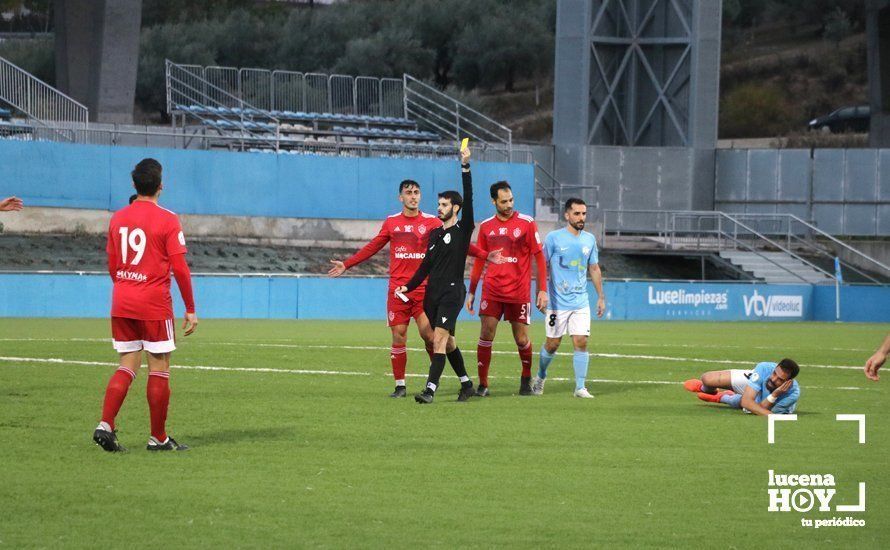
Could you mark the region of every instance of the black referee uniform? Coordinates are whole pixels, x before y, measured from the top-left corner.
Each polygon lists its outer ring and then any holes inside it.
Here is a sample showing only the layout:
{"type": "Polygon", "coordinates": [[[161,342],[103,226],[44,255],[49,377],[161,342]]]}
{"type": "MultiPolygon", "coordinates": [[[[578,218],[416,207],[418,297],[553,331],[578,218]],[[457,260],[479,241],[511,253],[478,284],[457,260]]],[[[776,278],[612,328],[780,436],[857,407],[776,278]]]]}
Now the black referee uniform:
{"type": "MultiPolygon", "coordinates": [[[[408,293],[418,287],[429,276],[424,301],[424,310],[433,328],[444,328],[453,336],[455,332],[457,318],[463,306],[466,294],[464,279],[466,260],[474,227],[472,180],[469,165],[462,165],[463,204],[460,210],[460,221],[448,228],[438,227],[430,233],[427,252],[420,266],[406,286],[408,293]]],[[[446,356],[463,384],[459,400],[465,400],[466,388],[472,389],[472,383],[468,378],[460,350],[456,348],[446,356]]],[[[444,368],[446,354],[434,354],[425,394],[432,395],[437,387],[444,368]]]]}

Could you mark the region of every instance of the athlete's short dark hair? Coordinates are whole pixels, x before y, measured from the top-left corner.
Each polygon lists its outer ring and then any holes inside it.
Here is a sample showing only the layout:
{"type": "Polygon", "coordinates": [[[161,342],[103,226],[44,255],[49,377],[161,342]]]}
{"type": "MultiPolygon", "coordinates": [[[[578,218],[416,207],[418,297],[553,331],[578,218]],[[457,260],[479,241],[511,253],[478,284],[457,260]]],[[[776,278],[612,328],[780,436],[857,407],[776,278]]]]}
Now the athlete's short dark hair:
{"type": "Polygon", "coordinates": [[[571,210],[574,205],[582,205],[586,206],[586,203],[582,199],[573,197],[568,199],[565,204],[564,211],[567,212],[571,210]]]}
{"type": "Polygon", "coordinates": [[[399,194],[407,188],[412,186],[416,187],[420,190],[420,184],[414,180],[406,179],[401,182],[399,186],[399,194]]]}
{"type": "Polygon", "coordinates": [[[146,158],[139,162],[131,173],[131,174],[137,193],[142,196],[153,196],[157,193],[161,183],[162,173],[162,166],[157,160],[150,158],[146,158]]]}
{"type": "Polygon", "coordinates": [[[461,194],[456,191],[452,190],[448,190],[438,194],[438,197],[446,199],[450,201],[452,205],[462,207],[463,200],[461,194]]]}
{"type": "Polygon", "coordinates": [[[511,190],[511,187],[507,181],[498,181],[490,186],[490,195],[492,199],[497,199],[499,190],[511,190]]]}
{"type": "Polygon", "coordinates": [[[789,358],[784,358],[779,362],[777,366],[782,369],[788,375],[789,379],[794,379],[798,375],[800,368],[798,364],[793,360],[789,358]]]}
{"type": "Polygon", "coordinates": [[[138,195],[139,194],[134,194],[129,197],[129,204],[131,204],[137,199],[138,195]]]}

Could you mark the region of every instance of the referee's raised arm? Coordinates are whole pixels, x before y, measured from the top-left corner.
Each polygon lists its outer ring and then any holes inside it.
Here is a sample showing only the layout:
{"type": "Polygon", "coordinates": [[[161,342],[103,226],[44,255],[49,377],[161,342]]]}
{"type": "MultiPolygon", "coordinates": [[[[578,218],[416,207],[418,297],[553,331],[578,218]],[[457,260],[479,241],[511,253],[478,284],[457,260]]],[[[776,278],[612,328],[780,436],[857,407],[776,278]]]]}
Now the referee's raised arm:
{"type": "Polygon", "coordinates": [[[472,178],[469,162],[471,154],[469,147],[460,150],[463,193],[463,204],[461,210],[461,222],[460,227],[467,237],[467,244],[469,242],[475,226],[474,221],[472,178]]]}

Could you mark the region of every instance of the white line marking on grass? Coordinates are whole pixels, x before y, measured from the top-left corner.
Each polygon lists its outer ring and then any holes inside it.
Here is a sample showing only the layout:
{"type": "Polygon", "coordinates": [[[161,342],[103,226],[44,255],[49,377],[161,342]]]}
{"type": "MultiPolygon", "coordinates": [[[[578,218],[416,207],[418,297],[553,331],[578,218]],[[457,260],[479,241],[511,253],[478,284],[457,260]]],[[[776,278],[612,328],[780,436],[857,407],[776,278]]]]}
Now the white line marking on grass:
{"type": "MultiPolygon", "coordinates": [[[[243,347],[279,348],[290,349],[333,349],[371,351],[389,351],[392,347],[374,346],[303,344],[285,344],[254,342],[215,342],[193,341],[187,345],[197,345],[243,347]]],[[[739,365],[756,365],[760,360],[739,360],[696,358],[680,357],[657,355],[604,353],[590,352],[590,357],[617,359],[633,359],[712,364],[739,365]]],[[[829,369],[852,370],[861,370],[861,366],[815,364],[800,363],[800,367],[829,369]]],[[[73,341],[110,342],[110,339],[27,339],[0,339],[0,341],[73,341]]],[[[494,355],[514,355],[513,351],[491,350],[494,355]]],[[[409,351],[427,351],[422,348],[405,348],[409,351]]],[[[556,353],[560,355],[568,352],[556,353]]]]}
{"type": "MultiPolygon", "coordinates": [[[[292,369],[257,368],[249,367],[229,367],[194,365],[171,365],[171,369],[210,371],[258,372],[265,373],[277,373],[323,375],[368,376],[372,373],[363,372],[292,369]]],[[[60,359],[62,358],[46,358],[10,357],[0,356],[0,361],[13,362],[42,363],[67,364],[94,366],[119,366],[119,363],[60,359]]]]}
{"type": "MultiPolygon", "coordinates": [[[[390,377],[391,373],[379,373],[348,371],[261,368],[257,367],[230,367],[195,365],[171,365],[171,369],[206,371],[241,372],[285,374],[314,375],[372,376],[376,374],[381,376],[390,377]]],[[[70,360],[59,358],[14,357],[0,356],[0,362],[27,363],[116,367],[120,365],[115,362],[110,362],[75,360],[70,360]]],[[[588,378],[588,382],[597,383],[638,384],[653,385],[680,385],[680,381],[660,380],[627,380],[588,378]]],[[[807,386],[808,389],[853,390],[862,390],[868,388],[852,387],[839,387],[807,386]]],[[[413,373],[406,373],[406,377],[427,378],[427,374],[413,373]]],[[[548,377],[548,380],[559,381],[574,381],[574,378],[548,377]]],[[[489,378],[509,378],[507,377],[489,376],[489,378]]]]}
{"type": "MultiPolygon", "coordinates": [[[[658,344],[651,344],[635,342],[621,342],[609,341],[599,343],[604,346],[655,348],[682,348],[705,349],[738,349],[775,350],[777,346],[752,346],[730,345],[664,343],[658,344]]],[[[273,342],[292,342],[292,339],[266,339],[262,340],[250,339],[243,339],[239,342],[195,342],[195,344],[208,345],[225,345],[229,346],[254,345],[265,347],[306,347],[291,343],[283,343],[279,344],[273,342]]],[[[111,338],[0,338],[0,341],[13,342],[62,342],[66,341],[77,342],[111,342],[111,338]]],[[[848,348],[832,347],[822,349],[830,351],[871,352],[872,348],[848,348]]],[[[792,350],[801,348],[788,348],[792,350]]],[[[366,349],[359,347],[355,349],[366,349]]],[[[503,351],[499,353],[510,353],[503,351]]]]}

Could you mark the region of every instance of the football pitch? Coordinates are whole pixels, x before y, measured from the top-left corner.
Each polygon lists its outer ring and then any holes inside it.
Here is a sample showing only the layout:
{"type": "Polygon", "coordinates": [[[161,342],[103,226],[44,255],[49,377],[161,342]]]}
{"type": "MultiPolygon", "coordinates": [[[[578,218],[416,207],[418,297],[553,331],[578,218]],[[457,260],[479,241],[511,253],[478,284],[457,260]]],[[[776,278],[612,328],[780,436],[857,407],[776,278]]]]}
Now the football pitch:
{"type": "MultiPolygon", "coordinates": [[[[159,455],[145,452],[149,421],[145,393],[146,371],[140,372],[118,419],[119,437],[130,453],[107,454],[91,442],[107,380],[116,365],[107,320],[0,318],[0,546],[371,547],[761,547],[766,546],[887,547],[890,542],[890,370],[878,384],[865,380],[860,367],[886,334],[888,325],[808,323],[595,323],[590,345],[591,401],[571,398],[571,351],[567,341],[552,365],[543,397],[518,397],[519,361],[507,325],[501,325],[494,349],[490,398],[455,403],[458,384],[449,369],[433,406],[419,406],[411,399],[390,400],[389,331],[382,322],[203,320],[195,335],[179,341],[171,377],[172,396],[168,432],[193,450],[159,455]],[[680,383],[707,370],[744,368],[789,356],[801,363],[798,421],[776,424],[776,444],[767,444],[767,420],[697,400],[680,383]],[[829,511],[768,512],[769,469],[779,474],[832,474],[837,486],[829,511]],[[865,520],[865,526],[803,527],[801,521],[849,517],[865,520]],[[837,414],[866,414],[866,444],[859,444],[856,422],[836,422],[837,414]],[[835,506],[857,504],[859,481],[867,484],[866,512],[837,512],[835,506]]],[[[420,390],[428,362],[412,326],[409,336],[409,394],[420,390]]],[[[479,325],[476,321],[459,323],[458,340],[473,378],[479,325]]],[[[535,369],[544,326],[532,325],[535,369]]]]}

